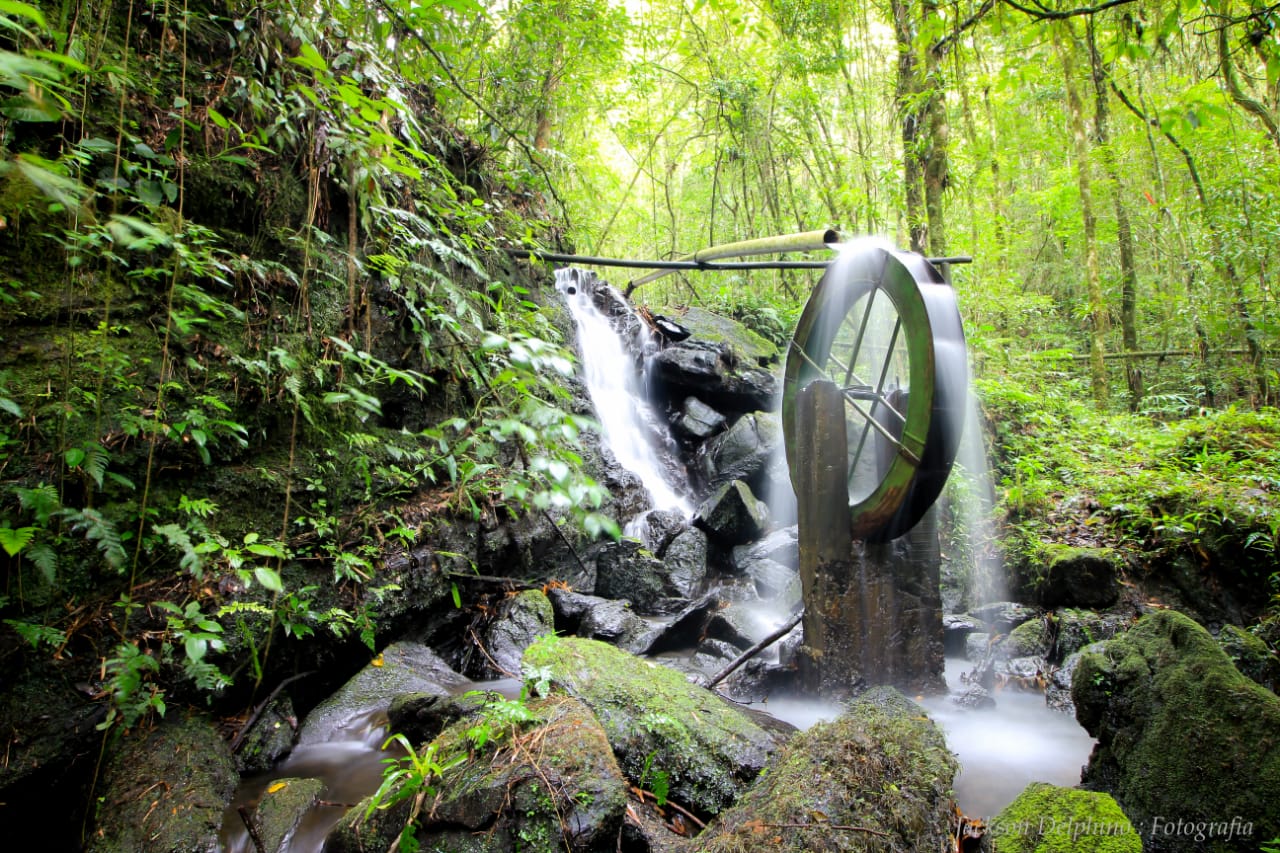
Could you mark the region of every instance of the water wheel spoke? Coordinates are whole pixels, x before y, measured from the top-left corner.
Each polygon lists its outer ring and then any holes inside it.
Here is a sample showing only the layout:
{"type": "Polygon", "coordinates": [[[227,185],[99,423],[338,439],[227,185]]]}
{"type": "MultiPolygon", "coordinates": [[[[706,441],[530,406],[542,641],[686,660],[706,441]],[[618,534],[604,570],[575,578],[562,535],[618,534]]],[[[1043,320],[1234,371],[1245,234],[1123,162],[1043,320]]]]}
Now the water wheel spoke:
{"type": "Polygon", "coordinates": [[[843,382],[838,384],[842,386],[848,386],[852,377],[854,377],[854,370],[861,348],[866,329],[868,325],[878,288],[873,288],[868,295],[867,301],[849,358],[843,382]]]}

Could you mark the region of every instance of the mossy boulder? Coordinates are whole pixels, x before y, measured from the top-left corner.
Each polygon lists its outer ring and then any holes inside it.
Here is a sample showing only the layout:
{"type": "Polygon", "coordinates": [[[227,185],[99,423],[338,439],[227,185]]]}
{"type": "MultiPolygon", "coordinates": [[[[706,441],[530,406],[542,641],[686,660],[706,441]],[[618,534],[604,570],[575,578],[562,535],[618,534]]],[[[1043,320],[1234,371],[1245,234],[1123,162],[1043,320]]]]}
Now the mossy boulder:
{"type": "Polygon", "coordinates": [[[1142,853],[1142,842],[1135,829],[1114,799],[1109,794],[1063,787],[1037,782],[1031,784],[993,820],[988,832],[1000,853],[1142,853]]]}
{"type": "Polygon", "coordinates": [[[776,746],[774,736],[712,692],[693,685],[679,673],[596,641],[574,638],[543,638],[525,652],[524,663],[525,678],[543,682],[582,700],[597,716],[625,773],[633,782],[648,788],[659,778],[667,780],[671,799],[704,814],[716,814],[731,804],[763,768],[776,746]]]}
{"type": "Polygon", "coordinates": [[[254,819],[266,853],[288,853],[287,841],[291,840],[307,813],[316,806],[325,790],[324,782],[318,779],[285,778],[275,781],[267,787],[256,810],[254,819]]]}
{"type": "Polygon", "coordinates": [[[690,332],[692,338],[710,343],[727,345],[737,360],[765,368],[779,359],[780,349],[770,341],[738,321],[699,307],[690,307],[682,310],[663,308],[661,313],[676,320],[690,332]]]}
{"type": "Polygon", "coordinates": [[[1034,656],[1044,657],[1048,655],[1052,642],[1052,632],[1048,620],[1042,617],[1025,622],[1012,630],[1003,643],[1007,656],[1011,658],[1034,656]]]}
{"type": "Polygon", "coordinates": [[[1269,690],[1276,692],[1280,682],[1280,657],[1258,636],[1237,626],[1228,624],[1223,626],[1217,637],[1218,643],[1242,673],[1269,690]]]}
{"type": "Polygon", "coordinates": [[[484,658],[477,677],[483,678],[510,677],[518,676],[522,652],[539,637],[554,632],[554,612],[551,602],[540,589],[522,591],[502,601],[493,620],[485,631],[485,647],[488,654],[484,658]]]}
{"type": "Polygon", "coordinates": [[[736,853],[740,851],[869,851],[903,853],[948,849],[952,778],[958,768],[941,732],[919,707],[892,688],[881,687],[864,694],[837,720],[818,724],[792,738],[749,791],[693,842],[690,849],[705,853],[736,853]]]}
{"type": "Polygon", "coordinates": [[[1241,829],[1235,828],[1233,844],[1224,825],[1234,819],[1252,825],[1253,839],[1280,836],[1280,699],[1240,673],[1212,636],[1192,619],[1173,611],[1161,611],[1144,616],[1127,633],[1082,651],[1071,685],[1078,721],[1098,740],[1083,777],[1086,787],[1111,792],[1142,833],[1147,853],[1170,851],[1223,851],[1237,849],[1241,829]]]}
{"type": "Polygon", "coordinates": [[[1087,610],[1068,608],[1063,608],[1053,613],[1053,619],[1056,624],[1056,638],[1051,658],[1056,661],[1063,661],[1071,655],[1090,644],[1110,639],[1128,628],[1133,618],[1130,614],[1103,613],[1087,610]]]}
{"type": "MultiPolygon", "coordinates": [[[[574,698],[561,695],[519,703],[497,700],[445,729],[426,749],[434,750],[437,764],[448,768],[434,785],[436,793],[425,800],[415,819],[417,849],[455,851],[459,853],[503,853],[514,850],[547,851],[614,851],[627,805],[627,785],[600,724],[586,706],[574,698]],[[478,745],[473,733],[483,727],[489,736],[483,745],[478,745]]],[[[389,849],[412,816],[410,799],[385,810],[374,810],[366,821],[367,801],[352,809],[330,836],[325,848],[332,853],[389,849]]]]}
{"type": "Polygon", "coordinates": [[[1103,608],[1114,604],[1119,596],[1118,578],[1122,564],[1115,552],[1108,548],[1076,547],[1048,542],[1039,548],[1029,558],[1022,570],[1024,591],[1044,607],[1076,607],[1103,608]]]}
{"type": "Polygon", "coordinates": [[[239,781],[231,751],[209,718],[198,715],[184,716],[176,713],[151,731],[127,735],[107,760],[101,782],[102,797],[96,827],[87,848],[94,853],[171,853],[219,853],[219,833],[224,811],[239,781]]]}

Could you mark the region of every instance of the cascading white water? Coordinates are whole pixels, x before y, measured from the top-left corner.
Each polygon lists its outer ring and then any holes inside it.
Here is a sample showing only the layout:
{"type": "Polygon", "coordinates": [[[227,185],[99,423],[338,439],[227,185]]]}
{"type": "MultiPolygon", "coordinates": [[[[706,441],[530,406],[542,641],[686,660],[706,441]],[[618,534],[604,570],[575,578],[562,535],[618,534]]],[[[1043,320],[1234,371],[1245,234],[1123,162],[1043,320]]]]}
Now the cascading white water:
{"type": "Polygon", "coordinates": [[[590,295],[580,284],[574,270],[566,268],[556,271],[557,288],[565,295],[578,332],[578,344],[584,379],[602,430],[602,438],[622,466],[639,477],[650,495],[655,509],[676,510],[687,517],[693,512],[690,504],[667,480],[662,463],[652,441],[652,429],[645,425],[648,409],[643,380],[609,320],[596,306],[590,295]]]}
{"type": "Polygon", "coordinates": [[[967,540],[965,591],[965,602],[970,608],[1007,599],[1007,591],[1002,560],[996,549],[997,536],[994,528],[995,493],[983,438],[985,431],[982,425],[976,396],[970,392],[967,400],[966,419],[953,476],[962,478],[958,487],[950,491],[956,502],[955,509],[967,540]]]}

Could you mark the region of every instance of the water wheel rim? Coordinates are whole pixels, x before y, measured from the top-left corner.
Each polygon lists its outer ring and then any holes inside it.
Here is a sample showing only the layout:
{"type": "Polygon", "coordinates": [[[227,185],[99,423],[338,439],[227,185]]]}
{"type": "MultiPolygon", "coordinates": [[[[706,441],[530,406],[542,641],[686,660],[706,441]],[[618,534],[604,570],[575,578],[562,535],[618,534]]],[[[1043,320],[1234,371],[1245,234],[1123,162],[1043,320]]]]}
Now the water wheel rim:
{"type": "MultiPolygon", "coordinates": [[[[864,432],[875,423],[876,402],[860,411],[849,384],[875,298],[889,299],[903,333],[908,366],[907,411],[896,414],[903,420],[899,439],[886,439],[896,450],[877,484],[865,496],[855,495],[851,472],[849,503],[854,538],[881,540],[897,538],[916,524],[939,496],[950,473],[958,447],[968,380],[963,333],[953,291],[937,270],[920,256],[877,248],[845,249],[820,280],[802,313],[788,351],[784,374],[782,409],[784,445],[793,486],[800,483],[796,454],[796,394],[814,379],[829,379],[841,388],[846,400],[846,414],[857,410],[863,422],[851,419],[846,423],[864,432]],[[832,376],[829,368],[832,346],[855,308],[864,297],[867,301],[844,376],[832,376]]],[[[884,369],[875,384],[866,401],[884,400],[884,369]]],[[[893,338],[883,364],[893,357],[893,338]]],[[[860,441],[854,463],[862,451],[860,441]]],[[[876,427],[883,438],[886,430],[876,427]]]]}

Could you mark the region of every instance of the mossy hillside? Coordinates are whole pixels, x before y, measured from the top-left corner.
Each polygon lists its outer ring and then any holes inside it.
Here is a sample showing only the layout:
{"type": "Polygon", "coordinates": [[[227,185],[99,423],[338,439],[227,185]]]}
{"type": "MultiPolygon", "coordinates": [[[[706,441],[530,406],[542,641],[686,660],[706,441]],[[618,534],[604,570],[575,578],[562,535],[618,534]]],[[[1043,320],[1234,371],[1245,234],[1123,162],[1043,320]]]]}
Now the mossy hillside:
{"type": "Polygon", "coordinates": [[[687,846],[691,853],[746,853],[763,850],[811,853],[815,851],[869,851],[907,853],[945,849],[951,817],[951,784],[958,766],[941,732],[917,706],[892,688],[876,688],[853,702],[842,716],[793,736],[747,793],[687,846]]]}
{"type": "Polygon", "coordinates": [[[1211,635],[1197,623],[1174,611],[1158,611],[1142,618],[1130,630],[1083,653],[1071,684],[1079,721],[1098,741],[1083,778],[1090,787],[1111,792],[1142,833],[1147,851],[1225,851],[1237,848],[1221,836],[1197,839],[1185,833],[1169,834],[1153,831],[1155,818],[1201,823],[1229,821],[1235,818],[1252,823],[1256,839],[1280,835],[1280,738],[1280,699],[1241,674],[1211,635]]]}
{"type": "Polygon", "coordinates": [[[1001,853],[1143,853],[1141,839],[1127,817],[1109,794],[1055,786],[1044,783],[1032,783],[992,821],[988,833],[1001,853]]]}
{"type": "Polygon", "coordinates": [[[626,776],[641,787],[653,787],[659,778],[668,782],[670,798],[700,812],[714,814],[731,804],[762,769],[775,746],[775,738],[711,692],[689,683],[682,674],[626,653],[602,642],[577,638],[543,637],[525,651],[522,666],[526,679],[561,690],[584,701],[599,720],[626,776]]]}

